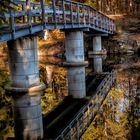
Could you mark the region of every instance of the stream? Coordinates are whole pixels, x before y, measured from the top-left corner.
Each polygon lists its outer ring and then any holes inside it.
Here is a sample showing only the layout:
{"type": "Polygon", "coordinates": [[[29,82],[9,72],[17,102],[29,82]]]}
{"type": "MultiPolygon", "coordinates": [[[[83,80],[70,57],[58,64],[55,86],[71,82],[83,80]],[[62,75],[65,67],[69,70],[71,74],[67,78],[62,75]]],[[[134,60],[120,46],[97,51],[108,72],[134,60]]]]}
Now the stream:
{"type": "MultiPolygon", "coordinates": [[[[109,139],[113,140],[124,139],[132,139],[136,140],[140,139],[140,79],[140,58],[136,55],[122,55],[124,56],[118,55],[109,55],[111,56],[98,57],[98,63],[99,61],[98,69],[95,70],[95,58],[88,58],[89,65],[86,69],[86,75],[92,71],[105,72],[109,71],[112,69],[116,69],[116,81],[113,88],[109,93],[102,106],[98,114],[93,122],[89,128],[85,133],[81,139],[85,140],[90,139],[88,140],[101,139],[109,139]]],[[[67,69],[63,67],[60,67],[54,64],[59,64],[62,60],[58,58],[43,58],[39,60],[39,66],[40,76],[41,82],[45,83],[47,87],[45,92],[42,96],[41,102],[42,106],[42,112],[43,116],[47,115],[51,111],[60,104],[65,97],[68,96],[67,69]],[[47,62],[49,62],[55,63],[53,64],[47,62]]],[[[1,56],[0,61],[0,120],[0,140],[4,140],[8,138],[14,137],[14,126],[12,110],[12,106],[11,104],[12,100],[10,96],[6,94],[6,91],[4,90],[5,86],[10,84],[9,77],[8,62],[7,58],[2,58],[1,56]]]]}

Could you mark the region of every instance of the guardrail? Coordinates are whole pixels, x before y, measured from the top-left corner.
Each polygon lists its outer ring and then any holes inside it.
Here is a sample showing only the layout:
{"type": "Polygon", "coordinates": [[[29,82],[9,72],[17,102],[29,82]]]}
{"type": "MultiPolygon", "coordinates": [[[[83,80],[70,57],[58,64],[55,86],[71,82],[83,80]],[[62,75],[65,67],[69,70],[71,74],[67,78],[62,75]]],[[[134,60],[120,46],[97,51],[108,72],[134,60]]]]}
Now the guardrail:
{"type": "Polygon", "coordinates": [[[13,9],[9,9],[9,12],[5,12],[0,15],[0,17],[1,17],[7,21],[10,21],[6,23],[8,24],[1,24],[0,26],[0,30],[2,30],[1,34],[5,36],[5,40],[1,35],[0,37],[0,41],[11,40],[25,35],[32,34],[42,31],[45,29],[52,29],[59,28],[57,29],[76,28],[90,28],[98,31],[107,33],[112,34],[115,30],[115,28],[114,21],[105,15],[97,11],[93,8],[89,6],[82,3],[74,2],[70,0],[52,0],[50,4],[46,4],[45,5],[44,0],[41,0],[41,3],[30,3],[30,7],[28,10],[26,7],[26,2],[24,1],[20,1],[14,0],[18,7],[18,8],[15,12],[13,9]]]}
{"type": "Polygon", "coordinates": [[[80,138],[89,126],[93,120],[96,114],[99,109],[112,86],[115,80],[115,71],[110,72],[112,73],[105,73],[107,74],[106,76],[98,87],[96,91],[96,95],[92,97],[91,98],[89,102],[80,110],[79,111],[69,124],[59,135],[55,140],[69,140],[80,139],[80,138]]]}

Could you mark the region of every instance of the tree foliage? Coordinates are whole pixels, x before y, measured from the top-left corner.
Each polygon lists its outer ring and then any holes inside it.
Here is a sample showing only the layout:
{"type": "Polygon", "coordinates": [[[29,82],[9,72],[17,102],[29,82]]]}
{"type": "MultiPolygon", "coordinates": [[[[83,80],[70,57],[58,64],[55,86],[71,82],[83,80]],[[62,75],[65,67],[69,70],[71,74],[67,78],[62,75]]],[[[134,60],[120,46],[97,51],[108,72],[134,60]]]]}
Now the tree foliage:
{"type": "Polygon", "coordinates": [[[118,14],[133,15],[135,14],[136,15],[140,13],[140,0],[75,0],[75,1],[84,3],[89,5],[102,12],[106,14],[118,14]]]}

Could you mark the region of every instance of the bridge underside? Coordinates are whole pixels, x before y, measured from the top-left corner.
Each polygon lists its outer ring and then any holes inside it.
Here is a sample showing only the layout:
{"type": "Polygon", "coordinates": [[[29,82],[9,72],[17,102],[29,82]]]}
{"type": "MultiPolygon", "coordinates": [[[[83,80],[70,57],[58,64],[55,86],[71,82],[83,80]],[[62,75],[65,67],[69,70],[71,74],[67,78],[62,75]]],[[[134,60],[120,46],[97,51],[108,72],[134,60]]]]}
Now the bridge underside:
{"type": "MultiPolygon", "coordinates": [[[[28,25],[17,25],[16,28],[16,32],[12,34],[8,31],[5,30],[2,36],[0,36],[0,42],[5,42],[9,40],[11,40],[25,36],[31,35],[35,34],[33,35],[43,35],[44,26],[39,24],[34,24],[31,29],[28,25]]],[[[88,25],[80,24],[82,25],[76,24],[72,24],[74,25],[69,24],[65,25],[61,24],[54,25],[56,24],[48,24],[46,30],[48,30],[59,29],[65,31],[70,30],[68,31],[79,30],[84,31],[88,34],[113,34],[113,32],[108,32],[108,30],[101,28],[98,27],[94,25],[88,25]]],[[[8,27],[8,25],[5,25],[3,28],[3,29],[8,27]]]]}

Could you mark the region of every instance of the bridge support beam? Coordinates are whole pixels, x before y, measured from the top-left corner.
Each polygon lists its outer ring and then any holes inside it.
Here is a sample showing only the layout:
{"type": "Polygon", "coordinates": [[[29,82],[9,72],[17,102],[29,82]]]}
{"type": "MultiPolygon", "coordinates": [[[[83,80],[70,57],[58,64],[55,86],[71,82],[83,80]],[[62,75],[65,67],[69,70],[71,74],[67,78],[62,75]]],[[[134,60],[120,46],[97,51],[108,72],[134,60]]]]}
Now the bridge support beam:
{"type": "Polygon", "coordinates": [[[66,57],[66,61],[65,65],[68,66],[68,86],[69,94],[72,95],[73,98],[82,98],[86,96],[85,83],[85,65],[87,64],[84,60],[84,46],[83,35],[83,31],[70,31],[65,33],[65,39],[66,57]]]}
{"type": "Polygon", "coordinates": [[[35,37],[23,37],[25,38],[20,38],[15,40],[7,41],[9,56],[10,75],[11,81],[11,86],[6,89],[10,91],[13,98],[13,109],[14,113],[15,129],[15,135],[16,139],[25,140],[30,139],[28,140],[33,140],[42,139],[43,137],[43,126],[42,122],[41,103],[41,94],[45,88],[45,84],[40,84],[39,76],[38,63],[37,42],[37,38],[35,37]]]}
{"type": "Polygon", "coordinates": [[[99,55],[106,54],[106,51],[102,49],[102,40],[101,36],[94,36],[92,41],[93,51],[89,51],[89,55],[92,55],[90,54],[95,55],[99,55]]]}

